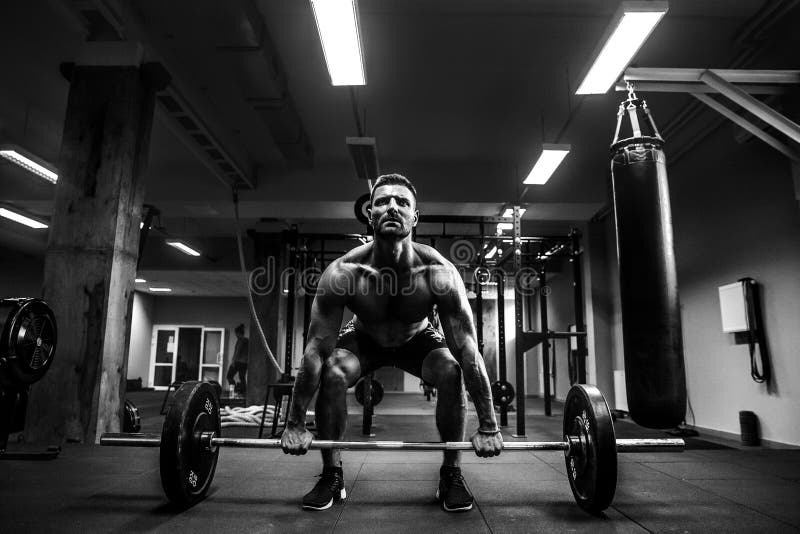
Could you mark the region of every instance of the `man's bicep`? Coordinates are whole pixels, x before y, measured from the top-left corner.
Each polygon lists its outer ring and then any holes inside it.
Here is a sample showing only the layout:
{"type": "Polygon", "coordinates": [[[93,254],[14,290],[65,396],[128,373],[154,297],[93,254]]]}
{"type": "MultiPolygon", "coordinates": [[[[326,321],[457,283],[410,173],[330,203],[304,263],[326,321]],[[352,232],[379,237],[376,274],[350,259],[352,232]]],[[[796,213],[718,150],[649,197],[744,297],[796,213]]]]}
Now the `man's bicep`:
{"type": "Polygon", "coordinates": [[[460,278],[455,279],[448,291],[442,293],[437,300],[437,305],[442,326],[449,345],[455,350],[461,350],[469,343],[475,341],[475,329],[471,311],[463,283],[460,278]]]}

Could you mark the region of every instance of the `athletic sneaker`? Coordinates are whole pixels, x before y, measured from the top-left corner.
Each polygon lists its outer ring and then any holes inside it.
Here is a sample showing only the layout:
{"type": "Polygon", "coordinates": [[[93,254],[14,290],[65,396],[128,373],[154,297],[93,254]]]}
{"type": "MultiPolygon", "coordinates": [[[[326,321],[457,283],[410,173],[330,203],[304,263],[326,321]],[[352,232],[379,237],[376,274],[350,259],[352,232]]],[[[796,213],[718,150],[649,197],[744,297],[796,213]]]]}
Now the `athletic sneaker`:
{"type": "Polygon", "coordinates": [[[440,470],[440,480],[436,495],[437,500],[441,502],[444,510],[450,512],[456,512],[467,511],[471,509],[473,505],[474,499],[468,488],[467,488],[459,467],[442,466],[440,470]]]}
{"type": "Polygon", "coordinates": [[[313,489],[302,498],[302,509],[320,511],[330,508],[334,501],[346,499],[346,491],[343,478],[343,472],[342,467],[324,467],[323,472],[320,476],[319,480],[313,489]]]}

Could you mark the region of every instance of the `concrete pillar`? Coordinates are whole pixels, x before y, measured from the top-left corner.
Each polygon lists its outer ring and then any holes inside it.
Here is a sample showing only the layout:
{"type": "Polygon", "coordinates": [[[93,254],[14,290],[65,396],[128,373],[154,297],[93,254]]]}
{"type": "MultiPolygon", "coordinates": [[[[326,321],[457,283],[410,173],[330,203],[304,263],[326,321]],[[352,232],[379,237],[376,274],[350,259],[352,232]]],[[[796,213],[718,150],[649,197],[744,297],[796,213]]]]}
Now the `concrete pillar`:
{"type": "Polygon", "coordinates": [[[43,295],[55,312],[59,333],[58,350],[51,368],[44,379],[33,385],[27,414],[25,436],[28,442],[96,441],[101,433],[119,431],[124,394],[130,321],[143,196],[143,176],[147,160],[156,89],[164,86],[169,78],[158,65],[139,65],[135,45],[124,47],[115,42],[115,50],[124,49],[125,63],[113,65],[114,54],[99,53],[100,62],[62,65],[62,73],[71,81],[59,161],[59,176],[45,262],[43,295]]]}

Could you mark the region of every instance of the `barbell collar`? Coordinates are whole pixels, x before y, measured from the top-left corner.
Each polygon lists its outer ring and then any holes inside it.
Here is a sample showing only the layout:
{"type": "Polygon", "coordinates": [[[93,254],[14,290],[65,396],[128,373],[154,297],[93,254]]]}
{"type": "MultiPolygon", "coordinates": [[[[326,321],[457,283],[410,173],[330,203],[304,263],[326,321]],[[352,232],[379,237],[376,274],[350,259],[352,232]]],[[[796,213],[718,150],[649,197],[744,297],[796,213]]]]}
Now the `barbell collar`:
{"type": "MultiPolygon", "coordinates": [[[[313,440],[309,449],[370,450],[459,450],[468,451],[473,450],[472,442],[445,442],[353,441],[313,440]]],[[[671,438],[669,439],[616,439],[617,452],[623,453],[662,452],[669,451],[680,452],[685,449],[684,439],[671,438]]],[[[200,438],[205,447],[257,448],[281,449],[280,439],[219,438],[204,432],[200,438]]],[[[162,439],[158,434],[135,433],[109,433],[101,435],[100,446],[159,447],[162,439]]],[[[569,441],[559,442],[512,442],[503,443],[503,450],[510,451],[520,450],[537,451],[570,451],[569,441]]]]}

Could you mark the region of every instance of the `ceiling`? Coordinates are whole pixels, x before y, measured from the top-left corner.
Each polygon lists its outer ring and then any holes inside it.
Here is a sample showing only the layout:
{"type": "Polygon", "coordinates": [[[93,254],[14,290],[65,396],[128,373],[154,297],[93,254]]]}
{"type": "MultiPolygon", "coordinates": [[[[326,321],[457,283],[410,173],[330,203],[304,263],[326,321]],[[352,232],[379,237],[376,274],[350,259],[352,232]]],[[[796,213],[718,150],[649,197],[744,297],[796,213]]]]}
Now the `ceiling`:
{"type": "MultiPolygon", "coordinates": [[[[367,135],[376,137],[381,172],[402,172],[418,185],[421,212],[436,215],[497,215],[503,203],[519,200],[530,206],[525,218],[528,230],[588,220],[608,203],[608,146],[613,134],[620,93],[579,97],[573,94],[619,1],[609,0],[358,0],[368,84],[355,90],[331,86],[309,3],[304,0],[234,0],[223,2],[176,0],[9,0],[0,19],[0,46],[6,51],[0,87],[0,143],[15,143],[56,164],[69,87],[58,66],[83,56],[88,41],[123,40],[142,44],[146,61],[160,62],[172,76],[172,86],[159,96],[146,177],[146,202],[160,208],[164,233],[186,239],[211,256],[232,255],[225,276],[233,280],[236,267],[231,184],[240,185],[241,227],[272,231],[297,223],[302,231],[363,231],[353,217],[353,201],[367,190],[366,182],[357,179],[344,139],[358,134],[354,106],[367,135]],[[547,185],[524,188],[521,184],[544,143],[571,143],[572,152],[547,185]],[[235,172],[223,172],[197,136],[203,137],[235,172]],[[188,131],[176,117],[190,116],[198,131],[188,131]]],[[[670,0],[670,10],[633,61],[641,67],[797,68],[797,0],[670,0]]],[[[691,149],[720,119],[683,93],[645,94],[674,155],[691,149]]],[[[0,199],[45,217],[51,213],[55,187],[1,160],[0,199]]],[[[47,236],[4,221],[0,221],[0,248],[42,256],[47,236]]],[[[224,271],[198,262],[195,267],[148,242],[148,269],[168,277],[171,270],[185,282],[185,270],[224,271]]]]}

